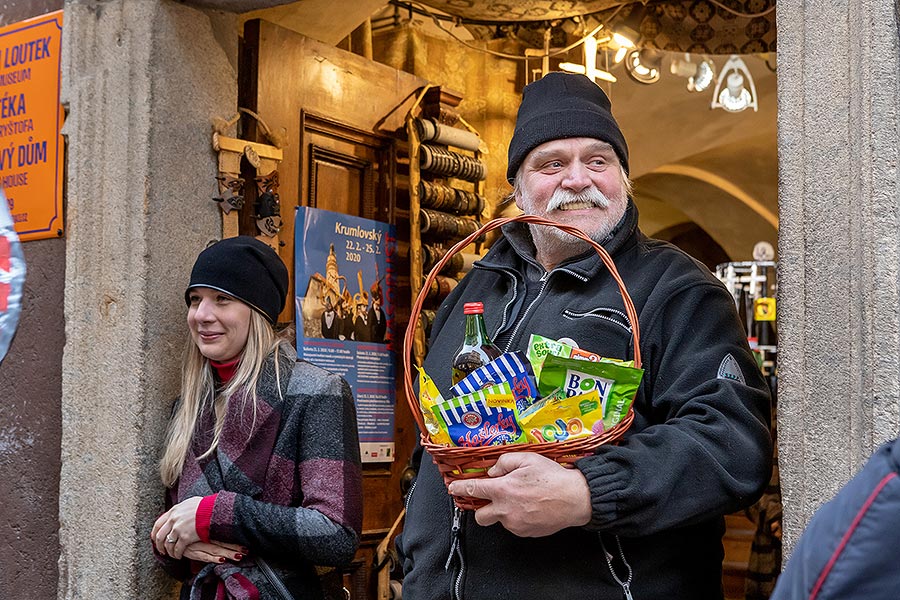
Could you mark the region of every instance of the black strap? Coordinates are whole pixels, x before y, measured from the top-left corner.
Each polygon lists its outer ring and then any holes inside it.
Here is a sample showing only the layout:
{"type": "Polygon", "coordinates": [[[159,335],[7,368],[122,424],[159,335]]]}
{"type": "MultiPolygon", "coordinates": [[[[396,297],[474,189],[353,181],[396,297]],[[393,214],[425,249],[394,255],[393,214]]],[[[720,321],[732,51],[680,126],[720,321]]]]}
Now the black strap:
{"type": "MultiPolygon", "coordinates": [[[[269,582],[276,590],[282,600],[295,600],[295,599],[282,580],[271,566],[261,557],[254,557],[257,566],[269,582]]],[[[218,450],[215,455],[220,470],[222,466],[219,460],[218,450]]],[[[290,381],[293,376],[294,370],[292,366],[288,384],[290,386],[290,381]]],[[[222,470],[223,474],[222,480],[223,490],[225,485],[224,474],[224,470],[222,470]]]]}
{"type": "Polygon", "coordinates": [[[271,585],[275,588],[283,600],[295,600],[293,596],[284,583],[274,570],[265,560],[258,556],[255,560],[257,565],[268,580],[271,585]]]}

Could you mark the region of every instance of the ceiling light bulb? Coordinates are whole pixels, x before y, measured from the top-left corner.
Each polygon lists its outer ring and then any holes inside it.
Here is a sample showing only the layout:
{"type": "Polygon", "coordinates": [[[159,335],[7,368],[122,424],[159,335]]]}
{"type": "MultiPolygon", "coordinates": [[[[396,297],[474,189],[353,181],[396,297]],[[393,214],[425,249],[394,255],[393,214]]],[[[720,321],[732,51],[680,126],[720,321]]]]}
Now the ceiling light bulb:
{"type": "Polygon", "coordinates": [[[569,72],[574,73],[585,74],[586,72],[585,66],[580,64],[568,62],[564,62],[559,64],[559,69],[569,72]]]}
{"type": "Polygon", "coordinates": [[[688,91],[699,92],[704,91],[711,85],[715,78],[715,65],[710,59],[705,59],[697,64],[696,72],[693,76],[689,77],[688,84],[688,91]]]}
{"type": "Polygon", "coordinates": [[[633,39],[631,39],[620,33],[614,31],[612,38],[616,45],[618,45],[620,50],[625,49],[634,48],[635,44],[633,39]]]}
{"type": "Polygon", "coordinates": [[[645,84],[652,84],[659,80],[662,55],[657,50],[649,49],[633,50],[628,53],[625,59],[625,65],[627,73],[637,82],[645,84]]]}
{"type": "Polygon", "coordinates": [[[688,79],[687,87],[688,91],[695,92],[701,92],[708,88],[715,78],[715,65],[709,58],[704,58],[697,62],[692,62],[690,54],[685,54],[683,59],[679,58],[674,58],[670,64],[670,71],[673,75],[677,75],[688,79]]]}
{"type": "Polygon", "coordinates": [[[687,78],[693,77],[697,73],[698,65],[690,61],[689,55],[685,55],[685,59],[673,59],[670,65],[670,70],[671,74],[687,78]]]}
{"type": "Polygon", "coordinates": [[[739,112],[751,107],[756,111],[758,110],[758,97],[753,79],[744,61],[738,55],[732,55],[721,69],[713,95],[713,101],[710,108],[722,108],[730,112],[739,112]]]}
{"type": "Polygon", "coordinates": [[[621,46],[616,52],[614,56],[614,63],[617,64],[621,63],[628,51],[627,47],[621,46]]]}

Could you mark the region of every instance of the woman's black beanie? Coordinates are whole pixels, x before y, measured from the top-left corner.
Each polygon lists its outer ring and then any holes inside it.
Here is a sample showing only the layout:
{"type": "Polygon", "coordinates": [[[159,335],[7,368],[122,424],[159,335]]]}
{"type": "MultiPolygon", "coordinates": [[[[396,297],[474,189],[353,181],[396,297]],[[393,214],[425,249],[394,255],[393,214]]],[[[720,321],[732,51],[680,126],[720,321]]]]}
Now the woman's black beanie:
{"type": "Polygon", "coordinates": [[[518,111],[515,130],[508,149],[507,181],[513,183],[520,166],[530,151],[546,142],[559,139],[579,137],[595,138],[611,144],[627,175],[628,171],[628,149],[623,135],[611,112],[611,102],[600,87],[584,75],[558,72],[552,72],[524,87],[522,101],[518,111]]]}
{"type": "Polygon", "coordinates": [[[205,287],[219,290],[237,298],[259,312],[274,326],[285,303],[289,281],[287,268],[274,250],[264,243],[250,236],[237,236],[216,242],[200,253],[193,267],[189,284],[185,292],[185,301],[190,306],[190,288],[205,287]]]}

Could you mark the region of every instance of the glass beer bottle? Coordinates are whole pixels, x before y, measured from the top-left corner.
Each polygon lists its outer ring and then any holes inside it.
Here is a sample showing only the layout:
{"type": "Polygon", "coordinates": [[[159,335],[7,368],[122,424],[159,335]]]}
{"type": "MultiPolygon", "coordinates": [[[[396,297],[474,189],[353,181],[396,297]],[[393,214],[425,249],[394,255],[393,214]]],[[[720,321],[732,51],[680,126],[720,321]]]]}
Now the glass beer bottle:
{"type": "Polygon", "coordinates": [[[479,302],[464,303],[464,312],[466,316],[465,329],[465,336],[462,344],[454,356],[451,366],[451,377],[452,385],[455,385],[470,373],[499,357],[502,353],[493,343],[487,335],[483,314],[483,304],[479,302]]]}

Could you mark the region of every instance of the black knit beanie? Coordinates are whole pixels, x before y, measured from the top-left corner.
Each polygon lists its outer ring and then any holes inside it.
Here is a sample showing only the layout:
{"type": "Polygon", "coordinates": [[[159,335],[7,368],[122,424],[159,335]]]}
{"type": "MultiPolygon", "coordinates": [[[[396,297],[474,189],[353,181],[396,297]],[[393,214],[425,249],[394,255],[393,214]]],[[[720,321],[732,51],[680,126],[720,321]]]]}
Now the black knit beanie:
{"type": "Polygon", "coordinates": [[[508,151],[507,179],[512,184],[521,164],[531,150],[546,142],[563,138],[585,137],[599,139],[612,145],[626,173],[628,172],[628,149],[623,135],[612,114],[610,101],[601,88],[584,75],[558,72],[551,72],[524,88],[522,101],[517,114],[516,126],[508,151]]]}
{"type": "Polygon", "coordinates": [[[250,236],[237,236],[216,242],[200,253],[193,267],[189,284],[185,292],[185,301],[190,306],[190,288],[205,287],[222,291],[242,301],[260,313],[274,325],[285,303],[289,282],[287,269],[277,253],[266,244],[250,236]]]}

